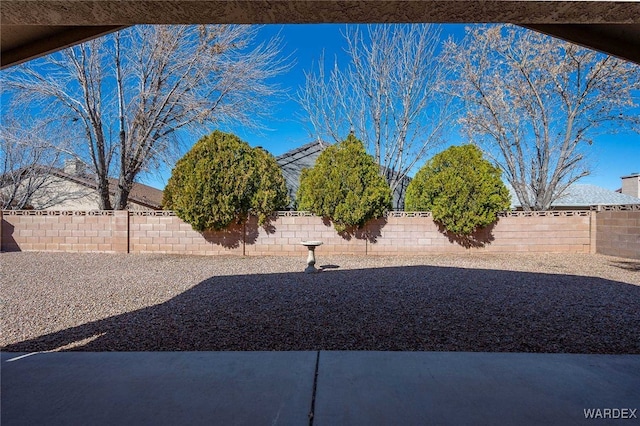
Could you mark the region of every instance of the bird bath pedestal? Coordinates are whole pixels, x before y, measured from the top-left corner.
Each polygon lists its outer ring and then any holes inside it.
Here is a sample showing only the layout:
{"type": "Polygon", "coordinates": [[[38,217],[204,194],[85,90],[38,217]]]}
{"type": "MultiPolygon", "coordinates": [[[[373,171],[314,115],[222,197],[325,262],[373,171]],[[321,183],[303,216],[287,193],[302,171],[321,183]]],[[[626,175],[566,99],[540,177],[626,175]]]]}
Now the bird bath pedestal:
{"type": "Polygon", "coordinates": [[[307,273],[313,273],[319,271],[314,266],[316,262],[314,252],[316,247],[323,244],[321,241],[304,241],[300,243],[308,248],[307,267],[304,272],[307,273]]]}

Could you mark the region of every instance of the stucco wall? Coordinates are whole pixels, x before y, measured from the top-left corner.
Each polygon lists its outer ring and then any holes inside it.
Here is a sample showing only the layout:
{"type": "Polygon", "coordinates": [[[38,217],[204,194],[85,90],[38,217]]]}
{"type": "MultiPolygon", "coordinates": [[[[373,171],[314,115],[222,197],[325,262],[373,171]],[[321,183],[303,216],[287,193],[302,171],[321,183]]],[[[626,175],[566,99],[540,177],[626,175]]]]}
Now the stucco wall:
{"type": "MultiPolygon", "coordinates": [[[[69,180],[50,175],[44,179],[37,191],[30,197],[29,204],[36,209],[57,210],[95,210],[98,206],[98,199],[95,191],[85,186],[69,180]]],[[[17,193],[25,193],[26,186],[23,182],[18,188],[17,193]]],[[[1,189],[0,191],[6,194],[14,189],[10,186],[1,189]]]]}
{"type": "MultiPolygon", "coordinates": [[[[92,211],[97,209],[99,205],[99,199],[96,190],[70,180],[54,176],[49,176],[45,180],[41,187],[34,193],[30,199],[30,203],[36,210],[65,211],[92,211]]],[[[147,211],[153,210],[134,201],[130,201],[127,207],[130,210],[137,210],[147,211]]],[[[6,193],[10,188],[2,188],[0,191],[6,193]]],[[[18,191],[24,190],[22,185],[18,191]]]]}

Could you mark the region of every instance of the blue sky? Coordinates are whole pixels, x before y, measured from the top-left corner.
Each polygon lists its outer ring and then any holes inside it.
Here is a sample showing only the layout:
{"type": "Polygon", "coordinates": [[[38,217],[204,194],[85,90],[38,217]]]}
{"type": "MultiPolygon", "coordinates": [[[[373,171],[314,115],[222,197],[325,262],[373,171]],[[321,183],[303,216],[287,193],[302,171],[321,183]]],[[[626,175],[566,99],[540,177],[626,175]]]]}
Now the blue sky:
{"type": "MultiPolygon", "coordinates": [[[[284,45],[283,53],[290,56],[295,60],[295,64],[289,72],[278,79],[277,83],[288,89],[290,95],[294,95],[296,91],[304,82],[303,71],[315,68],[323,51],[327,62],[332,61],[336,54],[339,62],[345,63],[343,30],[345,26],[341,24],[306,24],[302,25],[266,25],[261,30],[261,37],[268,38],[279,33],[284,45]]],[[[628,132],[601,136],[595,140],[590,149],[589,160],[592,167],[592,175],[582,179],[579,183],[589,183],[613,190],[620,188],[620,177],[635,172],[640,172],[640,135],[628,132]]],[[[294,100],[287,100],[275,105],[273,109],[273,119],[264,124],[268,129],[261,132],[247,131],[241,128],[230,128],[222,130],[232,131],[253,146],[261,146],[276,156],[307,143],[312,139],[304,123],[297,118],[302,112],[294,100]]],[[[141,182],[163,189],[169,176],[170,170],[163,170],[158,173],[141,177],[141,182]]],[[[460,41],[464,35],[464,29],[467,24],[449,24],[441,26],[443,42],[448,36],[460,41]]],[[[450,144],[460,144],[465,140],[455,131],[446,137],[450,144]]]]}

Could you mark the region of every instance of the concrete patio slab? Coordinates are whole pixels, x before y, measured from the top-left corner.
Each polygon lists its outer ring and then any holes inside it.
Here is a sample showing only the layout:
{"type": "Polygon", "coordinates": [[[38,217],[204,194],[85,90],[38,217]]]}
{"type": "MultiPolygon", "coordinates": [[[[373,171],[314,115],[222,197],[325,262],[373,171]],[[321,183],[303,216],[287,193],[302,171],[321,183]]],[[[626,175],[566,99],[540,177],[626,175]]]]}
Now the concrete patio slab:
{"type": "Polygon", "coordinates": [[[1,353],[2,425],[148,425],[275,425],[309,425],[309,412],[313,409],[312,425],[503,425],[569,425],[610,423],[614,415],[630,417],[620,424],[640,424],[640,355],[606,355],[436,352],[348,352],[303,352],[58,352],[29,354],[1,353]],[[606,418],[608,408],[611,419],[586,419],[586,409],[598,410],[606,418]]]}
{"type": "Polygon", "coordinates": [[[63,353],[41,353],[21,358],[19,353],[2,353],[2,405],[1,424],[6,425],[240,425],[271,424],[306,425],[311,407],[317,352],[124,352],[116,353],[67,352],[63,353]]]}
{"type": "MultiPolygon", "coordinates": [[[[361,425],[382,424],[423,425],[428,424],[449,425],[551,425],[596,424],[600,421],[585,418],[585,409],[637,409],[636,415],[622,424],[638,424],[640,415],[640,355],[591,355],[569,354],[428,352],[320,352],[315,405],[314,425],[361,425]]],[[[629,418],[632,411],[626,411],[629,418]]]]}

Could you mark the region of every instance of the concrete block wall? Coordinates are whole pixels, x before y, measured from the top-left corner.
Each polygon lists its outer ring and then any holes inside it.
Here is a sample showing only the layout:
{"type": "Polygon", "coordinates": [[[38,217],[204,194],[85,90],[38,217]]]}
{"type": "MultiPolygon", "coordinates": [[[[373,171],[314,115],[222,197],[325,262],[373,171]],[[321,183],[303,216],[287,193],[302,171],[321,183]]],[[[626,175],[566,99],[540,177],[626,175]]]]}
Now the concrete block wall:
{"type": "Polygon", "coordinates": [[[484,251],[505,252],[541,252],[560,253],[564,252],[583,253],[589,253],[591,248],[590,225],[594,219],[593,213],[588,211],[568,212],[551,211],[553,212],[506,213],[501,217],[493,230],[494,241],[484,247],[484,251]]]}
{"type": "Polygon", "coordinates": [[[347,234],[339,235],[330,224],[317,217],[305,215],[295,212],[285,212],[271,223],[271,233],[254,225],[247,229],[258,229],[257,239],[247,238],[246,255],[274,255],[307,252],[299,243],[304,240],[320,240],[324,244],[317,250],[329,254],[391,255],[413,255],[423,253],[462,253],[470,251],[507,252],[517,251],[589,253],[591,248],[590,227],[592,212],[539,212],[534,214],[505,213],[494,227],[477,233],[472,241],[463,241],[443,234],[428,213],[391,213],[387,218],[370,221],[364,229],[347,234]]]}
{"type": "Polygon", "coordinates": [[[128,236],[128,212],[122,211],[6,211],[2,215],[2,222],[1,247],[3,251],[58,251],[81,252],[119,252],[126,253],[128,248],[127,240],[128,236]]]}
{"type": "Polygon", "coordinates": [[[130,212],[130,220],[129,224],[130,234],[129,245],[131,253],[155,253],[178,254],[213,255],[243,255],[244,241],[244,233],[242,225],[231,226],[226,232],[210,232],[200,233],[192,229],[191,225],[184,222],[171,212],[141,212],[130,212]]]}
{"type": "Polygon", "coordinates": [[[616,208],[608,207],[601,207],[596,216],[596,249],[597,253],[614,256],[636,259],[640,259],[640,206],[625,206],[616,208]]]}
{"type": "Polygon", "coordinates": [[[305,254],[309,250],[299,243],[303,241],[311,241],[318,240],[324,243],[318,250],[326,254],[366,254],[366,242],[354,235],[348,235],[342,236],[338,234],[330,223],[325,223],[321,218],[300,212],[300,215],[291,216],[284,212],[279,216],[273,219],[270,224],[265,227],[259,227],[255,221],[248,227],[249,231],[247,240],[246,251],[247,255],[287,255],[296,253],[305,254]],[[254,230],[258,232],[254,240],[250,234],[254,230]]]}
{"type": "Polygon", "coordinates": [[[390,255],[397,254],[440,253],[489,252],[557,252],[590,253],[590,226],[591,216],[590,212],[537,212],[533,215],[520,212],[503,214],[495,225],[478,232],[469,239],[464,240],[442,233],[437,224],[429,217],[387,217],[385,225],[378,227],[380,235],[376,243],[368,245],[368,254],[390,255]]]}
{"type": "Polygon", "coordinates": [[[428,212],[411,213],[392,212],[387,217],[370,222],[364,229],[350,233],[339,235],[328,222],[304,212],[281,212],[265,226],[258,226],[254,217],[244,225],[235,225],[224,231],[198,233],[171,212],[19,212],[5,211],[2,223],[2,250],[86,251],[215,255],[304,255],[307,249],[299,243],[304,240],[319,240],[324,243],[318,251],[325,254],[390,255],[414,255],[424,253],[513,252],[567,252],[580,253],[593,251],[594,212],[509,212],[502,214],[495,226],[482,231],[469,240],[461,241],[440,231],[428,212]]]}

